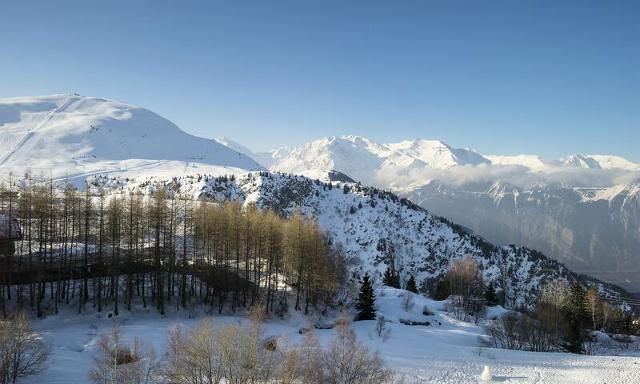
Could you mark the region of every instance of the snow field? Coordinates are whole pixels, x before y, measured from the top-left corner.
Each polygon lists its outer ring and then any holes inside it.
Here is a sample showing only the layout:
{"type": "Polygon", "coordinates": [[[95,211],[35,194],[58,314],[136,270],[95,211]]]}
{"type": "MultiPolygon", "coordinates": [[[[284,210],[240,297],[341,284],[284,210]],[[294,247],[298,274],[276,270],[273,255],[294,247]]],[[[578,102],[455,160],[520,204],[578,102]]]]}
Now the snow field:
{"type": "MultiPolygon", "coordinates": [[[[407,383],[479,383],[486,365],[491,369],[494,383],[584,384],[626,384],[637,383],[640,377],[640,356],[589,356],[560,353],[534,353],[481,347],[480,339],[486,337],[481,326],[455,320],[443,312],[443,303],[412,294],[414,306],[407,313],[401,306],[401,297],[405,291],[387,288],[377,290],[377,312],[388,320],[389,337],[385,340],[377,335],[375,328],[376,320],[351,323],[359,340],[383,357],[387,365],[403,376],[407,383]],[[400,324],[400,318],[430,322],[430,326],[411,326],[400,324]],[[433,315],[426,316],[421,313],[426,305],[433,315]]],[[[78,384],[88,383],[87,374],[93,358],[97,354],[96,344],[101,334],[108,332],[115,320],[108,318],[108,313],[79,315],[69,312],[32,322],[34,326],[52,346],[52,357],[47,369],[39,375],[26,379],[23,383],[78,384]]],[[[128,340],[138,337],[153,345],[158,355],[162,354],[168,330],[178,321],[186,327],[192,327],[205,315],[201,309],[199,313],[183,311],[161,317],[153,309],[143,310],[139,308],[135,312],[122,314],[117,320],[128,340]],[[195,313],[197,318],[188,318],[195,313]]],[[[302,327],[309,326],[311,319],[293,312],[287,320],[271,319],[265,325],[265,337],[278,336],[282,338],[282,345],[301,343],[303,337],[297,332],[302,327]]],[[[245,316],[214,316],[214,326],[229,323],[249,324],[245,316]]],[[[335,334],[335,330],[314,330],[322,345],[327,345],[335,334]]],[[[499,307],[490,309],[488,316],[495,316],[505,311],[499,307]]]]}

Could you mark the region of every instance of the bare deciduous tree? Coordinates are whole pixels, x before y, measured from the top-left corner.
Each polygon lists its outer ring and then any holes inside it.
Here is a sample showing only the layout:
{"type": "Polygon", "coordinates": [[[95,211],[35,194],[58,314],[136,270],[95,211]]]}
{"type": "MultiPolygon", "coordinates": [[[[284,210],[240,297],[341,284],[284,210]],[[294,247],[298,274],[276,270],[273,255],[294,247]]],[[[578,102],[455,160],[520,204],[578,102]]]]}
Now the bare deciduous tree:
{"type": "Polygon", "coordinates": [[[405,312],[408,312],[412,310],[415,304],[414,301],[413,297],[413,293],[407,291],[402,294],[401,300],[402,298],[401,303],[402,307],[405,312]]]}
{"type": "Polygon", "coordinates": [[[456,318],[467,322],[472,315],[477,322],[478,316],[484,310],[484,290],[481,271],[472,258],[468,256],[461,260],[455,260],[452,264],[445,278],[445,282],[449,289],[450,299],[450,308],[456,318]]]}
{"type": "Polygon", "coordinates": [[[19,378],[37,373],[44,367],[49,355],[49,347],[43,342],[38,334],[33,331],[27,318],[23,313],[18,313],[13,316],[0,321],[0,384],[11,384],[16,383],[19,378]]]}
{"type": "Polygon", "coordinates": [[[250,318],[252,322],[248,329],[242,327],[235,324],[230,324],[215,328],[212,319],[204,319],[192,330],[186,331],[180,326],[176,326],[169,334],[164,366],[162,370],[162,375],[165,381],[175,384],[216,384],[222,381],[229,384],[252,383],[265,383],[276,378],[277,368],[281,362],[283,354],[278,351],[273,351],[264,347],[261,342],[262,324],[266,311],[262,306],[251,311],[250,318]]]}
{"type": "Polygon", "coordinates": [[[141,339],[136,338],[132,344],[125,342],[121,329],[115,324],[109,334],[103,335],[98,342],[99,354],[94,360],[89,375],[91,382],[95,384],[151,384],[157,382],[157,373],[158,361],[154,350],[146,345],[141,339]]]}
{"type": "Polygon", "coordinates": [[[509,312],[495,320],[487,326],[487,332],[491,336],[494,347],[518,350],[525,350],[537,352],[545,352],[558,350],[566,333],[566,324],[558,308],[546,303],[540,302],[534,311],[528,315],[516,312],[509,312]]]}
{"type": "Polygon", "coordinates": [[[384,341],[388,340],[388,339],[390,335],[390,330],[387,326],[387,320],[384,316],[380,315],[377,319],[375,330],[377,335],[384,341]]]}
{"type": "Polygon", "coordinates": [[[384,363],[381,357],[376,353],[372,353],[363,345],[357,341],[355,334],[349,327],[347,321],[342,321],[337,327],[337,335],[329,347],[323,354],[322,358],[324,375],[323,379],[324,383],[333,384],[371,384],[386,383],[393,379],[393,372],[384,367],[384,363]]]}
{"type": "Polygon", "coordinates": [[[164,381],[171,383],[178,384],[187,383],[188,381],[187,373],[188,369],[185,359],[185,355],[188,343],[187,333],[183,326],[178,322],[168,333],[167,342],[163,364],[160,370],[160,374],[164,381]]]}

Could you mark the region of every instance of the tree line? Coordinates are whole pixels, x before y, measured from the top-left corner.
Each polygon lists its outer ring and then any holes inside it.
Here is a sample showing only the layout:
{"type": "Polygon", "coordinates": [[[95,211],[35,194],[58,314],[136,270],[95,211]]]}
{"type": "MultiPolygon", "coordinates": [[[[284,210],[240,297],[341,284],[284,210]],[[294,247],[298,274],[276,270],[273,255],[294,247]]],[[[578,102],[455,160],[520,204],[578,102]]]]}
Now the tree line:
{"type": "Polygon", "coordinates": [[[327,308],[345,280],[345,270],[341,255],[331,247],[328,238],[313,221],[296,212],[288,219],[270,211],[229,201],[214,201],[177,193],[168,186],[159,186],[150,194],[108,191],[88,183],[80,190],[70,184],[58,185],[52,181],[36,181],[28,177],[12,179],[0,186],[0,213],[6,222],[19,224],[20,233],[5,247],[0,247],[0,315],[7,316],[11,308],[18,310],[33,309],[39,318],[50,312],[57,313],[61,305],[76,305],[79,313],[91,308],[98,311],[109,310],[116,315],[124,308],[130,310],[137,299],[144,307],[153,306],[162,314],[171,306],[184,309],[196,304],[209,306],[220,313],[226,305],[231,311],[260,303],[270,312],[286,312],[290,301],[295,309],[307,312],[313,307],[327,308]]]}
{"type": "MultiPolygon", "coordinates": [[[[576,353],[589,353],[597,337],[594,331],[602,332],[629,343],[636,339],[629,335],[640,335],[640,320],[631,312],[611,303],[602,296],[595,284],[587,287],[580,281],[570,282],[559,280],[549,282],[542,287],[535,306],[515,308],[493,319],[486,319],[487,341],[492,347],[540,352],[557,351],[566,351],[576,353]]],[[[446,309],[451,315],[460,320],[477,322],[485,316],[487,307],[493,307],[505,302],[505,294],[502,288],[496,290],[496,285],[492,280],[485,284],[480,266],[470,256],[462,259],[453,260],[446,274],[432,285],[430,296],[437,300],[447,300],[446,309]]],[[[357,315],[356,320],[376,320],[376,299],[370,275],[365,274],[361,281],[360,290],[356,304],[357,315]]],[[[382,284],[396,288],[401,288],[400,275],[392,264],[386,270],[382,279],[382,284]]],[[[415,277],[410,276],[404,286],[405,290],[416,293],[415,277]]],[[[384,331],[384,319],[379,318],[377,330],[381,335],[384,331]]],[[[409,295],[403,295],[403,307],[410,306],[409,295]]]]}

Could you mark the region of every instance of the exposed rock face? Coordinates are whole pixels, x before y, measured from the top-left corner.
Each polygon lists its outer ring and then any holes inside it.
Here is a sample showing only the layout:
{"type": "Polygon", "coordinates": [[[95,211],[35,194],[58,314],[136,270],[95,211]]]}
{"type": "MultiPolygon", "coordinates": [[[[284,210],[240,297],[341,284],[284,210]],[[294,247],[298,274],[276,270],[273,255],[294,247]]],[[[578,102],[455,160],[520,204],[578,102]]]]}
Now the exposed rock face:
{"type": "Polygon", "coordinates": [[[409,199],[437,214],[445,216],[496,243],[519,244],[539,250],[565,264],[572,270],[583,272],[625,287],[633,291],[640,291],[640,183],[609,188],[574,188],[549,186],[527,189],[499,183],[460,187],[450,186],[434,182],[408,194],[409,199]]]}

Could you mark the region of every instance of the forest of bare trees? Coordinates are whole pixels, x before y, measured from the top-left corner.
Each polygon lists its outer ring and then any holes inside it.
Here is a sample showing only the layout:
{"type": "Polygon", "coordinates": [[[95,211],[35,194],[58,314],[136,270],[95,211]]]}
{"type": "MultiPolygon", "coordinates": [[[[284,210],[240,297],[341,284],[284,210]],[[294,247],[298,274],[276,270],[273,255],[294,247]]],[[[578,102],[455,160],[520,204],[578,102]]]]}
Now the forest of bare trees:
{"type": "Polygon", "coordinates": [[[288,220],[273,212],[233,202],[210,201],[176,193],[169,188],[158,188],[150,194],[109,191],[90,185],[79,190],[70,184],[59,185],[51,181],[36,181],[27,176],[21,179],[11,178],[0,187],[0,214],[5,222],[19,227],[2,248],[2,231],[0,235],[0,316],[8,314],[10,309],[21,310],[31,309],[40,317],[48,313],[57,313],[61,305],[75,305],[80,313],[92,308],[98,311],[109,310],[116,315],[124,309],[130,310],[134,302],[155,307],[162,314],[171,306],[177,310],[193,305],[205,305],[220,312],[226,307],[232,311],[260,303],[270,312],[286,312],[290,301],[296,310],[308,312],[312,307],[327,308],[342,285],[345,273],[341,256],[330,248],[327,238],[318,228],[315,222],[295,213],[288,220]]]}

